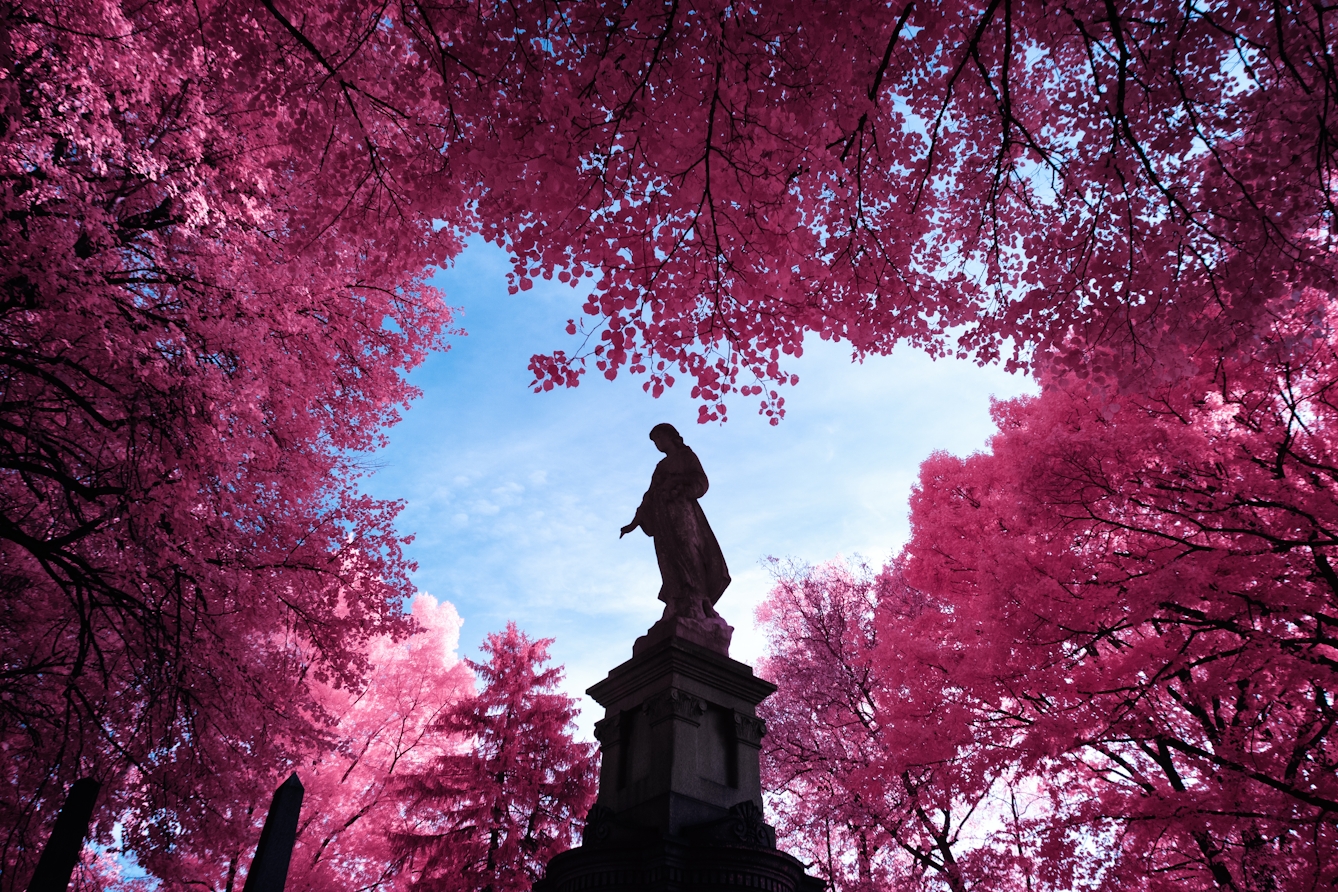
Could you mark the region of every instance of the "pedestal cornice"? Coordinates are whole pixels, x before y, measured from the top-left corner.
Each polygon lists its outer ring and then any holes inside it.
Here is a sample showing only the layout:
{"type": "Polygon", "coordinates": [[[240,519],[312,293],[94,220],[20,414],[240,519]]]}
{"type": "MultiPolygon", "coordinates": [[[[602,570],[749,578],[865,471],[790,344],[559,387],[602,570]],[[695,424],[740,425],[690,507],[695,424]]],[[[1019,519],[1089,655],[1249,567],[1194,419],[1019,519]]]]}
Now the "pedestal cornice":
{"type": "Polygon", "coordinates": [[[718,654],[692,642],[677,638],[671,638],[660,642],[611,670],[606,678],[588,688],[586,692],[602,706],[610,708],[656,685],[659,680],[680,676],[726,693],[755,705],[775,691],[775,685],[756,676],[748,665],[718,654]]]}

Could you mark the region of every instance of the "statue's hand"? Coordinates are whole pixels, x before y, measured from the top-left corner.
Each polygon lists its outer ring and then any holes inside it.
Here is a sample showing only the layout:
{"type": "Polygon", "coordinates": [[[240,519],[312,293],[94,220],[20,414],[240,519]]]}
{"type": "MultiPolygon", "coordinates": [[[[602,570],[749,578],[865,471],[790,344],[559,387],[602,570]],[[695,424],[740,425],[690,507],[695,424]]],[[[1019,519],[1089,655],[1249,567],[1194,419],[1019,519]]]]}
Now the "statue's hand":
{"type": "Polygon", "coordinates": [[[620,539],[637,528],[637,523],[634,521],[620,528],[620,539]]]}

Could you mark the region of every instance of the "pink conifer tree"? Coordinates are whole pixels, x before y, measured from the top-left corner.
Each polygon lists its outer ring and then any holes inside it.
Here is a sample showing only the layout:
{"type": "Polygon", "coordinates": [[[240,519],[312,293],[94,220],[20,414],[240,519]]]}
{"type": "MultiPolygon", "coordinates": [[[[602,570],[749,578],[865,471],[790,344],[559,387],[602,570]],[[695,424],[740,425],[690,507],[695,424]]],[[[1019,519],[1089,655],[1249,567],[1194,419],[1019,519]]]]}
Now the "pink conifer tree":
{"type": "Polygon", "coordinates": [[[531,640],[511,622],[505,632],[490,634],[484,645],[487,662],[467,662],[483,682],[478,695],[460,701],[439,719],[436,729],[467,742],[439,757],[406,781],[410,796],[409,821],[398,838],[415,876],[414,889],[438,892],[522,892],[529,888],[551,856],[569,847],[596,793],[593,746],[572,739],[576,703],[555,690],[562,669],[547,666],[549,639],[531,640]]]}

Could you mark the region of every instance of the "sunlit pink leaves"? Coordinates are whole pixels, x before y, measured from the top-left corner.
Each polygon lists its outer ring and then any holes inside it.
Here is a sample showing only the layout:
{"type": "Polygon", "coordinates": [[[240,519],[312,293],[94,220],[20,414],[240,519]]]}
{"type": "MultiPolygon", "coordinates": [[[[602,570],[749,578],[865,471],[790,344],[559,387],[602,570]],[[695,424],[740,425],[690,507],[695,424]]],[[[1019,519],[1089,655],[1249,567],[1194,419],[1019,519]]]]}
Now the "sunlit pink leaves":
{"type": "Polygon", "coordinates": [[[953,608],[940,649],[970,652],[956,679],[1014,727],[1017,751],[1057,760],[1100,781],[1083,794],[1090,820],[1122,828],[1110,868],[1110,885],[1126,887],[1164,874],[1196,888],[1219,888],[1223,877],[1286,876],[1289,887],[1317,888],[1337,873],[1329,813],[1338,803],[1329,702],[1338,685],[1338,665],[1315,649],[1338,646],[1331,629],[1315,620],[1335,609],[1338,579],[1329,568],[1338,520],[1334,445],[1338,343],[1328,294],[1305,290],[1270,306],[1273,322],[1246,353],[1220,355],[1216,367],[1112,401],[1088,380],[1060,372],[1046,378],[1041,396],[995,406],[999,429],[989,452],[964,459],[939,454],[925,463],[913,502],[908,578],[953,608]],[[1293,828],[1305,826],[1306,843],[1297,845],[1293,828]]]}
{"type": "MultiPolygon", "coordinates": [[[[621,9],[618,21],[639,27],[601,30],[598,15],[573,6],[568,31],[553,35],[552,58],[590,87],[572,100],[556,94],[550,118],[570,142],[564,205],[509,171],[486,199],[493,213],[526,226],[508,237],[520,271],[597,267],[601,276],[584,311],[594,328],[631,329],[637,350],[698,378],[697,400],[718,401],[738,387],[732,377],[701,380],[717,360],[776,382],[789,379],[774,352],[799,354],[805,336],[846,339],[858,354],[887,352],[899,342],[1024,369],[1053,350],[1123,388],[1138,374],[1172,371],[1142,362],[1149,344],[1190,345],[1248,337],[1270,277],[1326,276],[1312,246],[1276,230],[1277,221],[1324,212],[1326,196],[1298,159],[1275,150],[1279,133],[1293,133],[1297,145],[1316,144],[1308,97],[1322,94],[1296,68],[1251,63],[1250,80],[1222,76],[1247,43],[1268,59],[1278,34],[1301,47],[1310,39],[1304,27],[1279,32],[1249,4],[1227,5],[1208,18],[1193,8],[1155,6],[1113,21],[1105,4],[1082,4],[1066,11],[954,3],[845,6],[840,17],[802,7],[693,6],[690,13],[647,0],[621,9]],[[1212,312],[1230,270],[1218,265],[1224,245],[1253,259],[1261,289],[1232,296],[1230,315],[1212,312]],[[1259,210],[1237,217],[1242,202],[1259,210]]],[[[629,365],[627,350],[600,357],[606,378],[629,365]]],[[[539,180],[559,163],[540,154],[524,161],[539,180]]]]}

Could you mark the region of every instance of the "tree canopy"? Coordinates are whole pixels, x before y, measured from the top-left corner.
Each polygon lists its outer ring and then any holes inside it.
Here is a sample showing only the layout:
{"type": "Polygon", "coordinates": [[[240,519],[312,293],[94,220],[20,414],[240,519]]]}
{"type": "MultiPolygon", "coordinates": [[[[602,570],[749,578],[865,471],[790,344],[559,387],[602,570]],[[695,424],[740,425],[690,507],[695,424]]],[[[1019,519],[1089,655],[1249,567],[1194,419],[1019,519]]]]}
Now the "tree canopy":
{"type": "MultiPolygon", "coordinates": [[[[402,375],[446,340],[452,314],[425,278],[478,232],[512,252],[517,291],[546,276],[591,288],[566,329],[576,340],[531,361],[536,390],[575,385],[587,371],[636,377],[651,394],[689,386],[706,422],[747,400],[777,421],[806,336],[842,340],[857,357],[907,345],[1030,371],[1043,383],[1039,401],[1004,408],[992,458],[927,464],[906,577],[942,604],[1009,591],[1021,607],[989,614],[1012,636],[1032,616],[1048,660],[1108,668],[1119,655],[1188,642],[1121,695],[1165,710],[1142,726],[1079,682],[1045,719],[1110,716],[1128,783],[1192,790],[1221,776],[1276,803],[1256,829],[1276,849],[1293,826],[1331,832],[1334,795],[1304,772],[1331,767],[1332,548],[1328,409],[1332,344],[1335,72],[1328,10],[1300,4],[959,0],[556,3],[387,2],[13,0],[0,14],[0,619],[4,632],[0,727],[9,781],[0,797],[5,888],[31,855],[33,829],[74,776],[107,777],[118,811],[150,808],[127,791],[148,788],[184,802],[198,778],[236,771],[263,741],[281,762],[335,719],[321,709],[320,685],[356,691],[366,682],[371,641],[414,631],[399,605],[412,591],[394,511],[357,490],[358,458],[414,394],[402,375]],[[1223,724],[1289,740],[1295,759],[1208,727],[1223,724]],[[1092,613],[1059,612],[1054,585],[1092,613]]],[[[1245,830],[1208,828],[1201,866],[1220,884],[1247,882],[1216,845],[1245,830]]]]}

